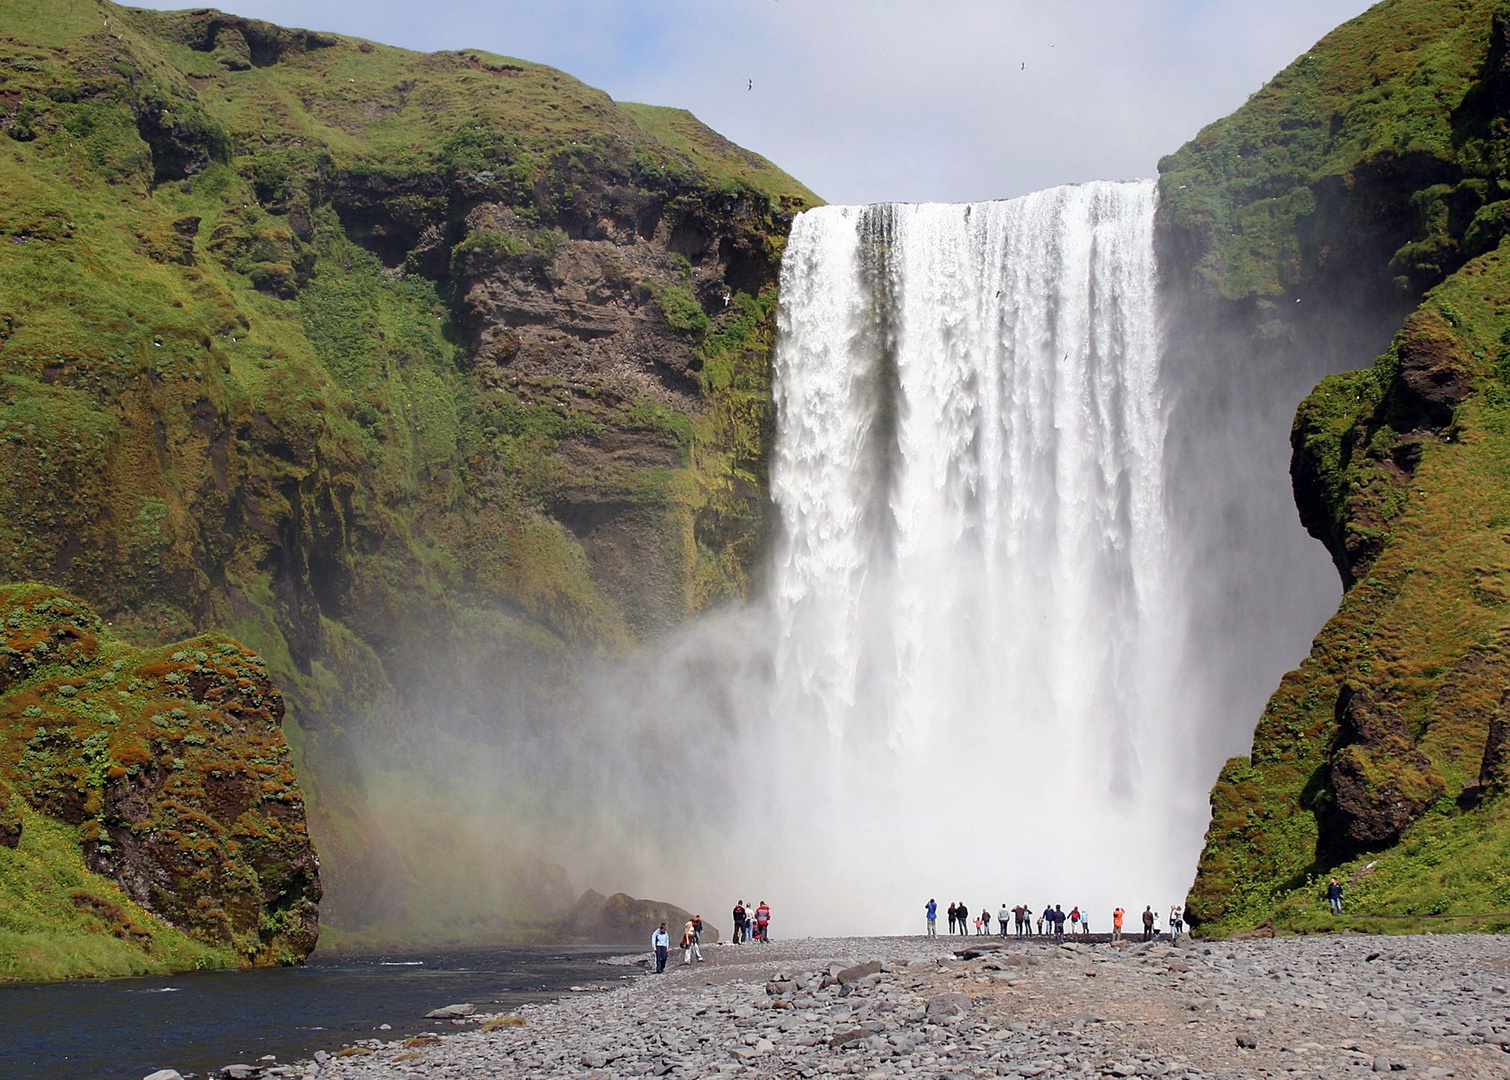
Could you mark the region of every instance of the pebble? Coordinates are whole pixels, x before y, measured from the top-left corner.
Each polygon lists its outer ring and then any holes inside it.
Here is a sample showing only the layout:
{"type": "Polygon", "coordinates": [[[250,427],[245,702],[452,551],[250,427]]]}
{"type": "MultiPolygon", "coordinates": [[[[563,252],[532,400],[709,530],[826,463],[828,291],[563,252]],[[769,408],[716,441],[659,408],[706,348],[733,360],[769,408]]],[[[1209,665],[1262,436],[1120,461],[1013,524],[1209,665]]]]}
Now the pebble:
{"type": "MultiPolygon", "coordinates": [[[[1510,968],[1510,940],[1488,936],[1380,937],[1342,935],[1217,942],[1086,944],[1035,940],[962,938],[845,938],[706,947],[707,962],[612,983],[612,988],[519,1009],[524,1025],[487,1027],[494,1015],[474,1010],[463,1028],[437,1038],[365,1040],[347,1052],[276,1068],[276,1075],[339,1080],[474,1077],[712,1080],[753,1078],[875,1080],[1006,1077],[1021,1080],[1097,1080],[1102,1077],[1166,1077],[1172,1080],[1230,1080],[1289,1075],[1344,1079],[1391,1071],[1431,1077],[1504,1077],[1510,1062],[1510,1001],[1503,972],[1510,968]]],[[[640,965],[638,957],[617,958],[621,968],[640,965]]]]}

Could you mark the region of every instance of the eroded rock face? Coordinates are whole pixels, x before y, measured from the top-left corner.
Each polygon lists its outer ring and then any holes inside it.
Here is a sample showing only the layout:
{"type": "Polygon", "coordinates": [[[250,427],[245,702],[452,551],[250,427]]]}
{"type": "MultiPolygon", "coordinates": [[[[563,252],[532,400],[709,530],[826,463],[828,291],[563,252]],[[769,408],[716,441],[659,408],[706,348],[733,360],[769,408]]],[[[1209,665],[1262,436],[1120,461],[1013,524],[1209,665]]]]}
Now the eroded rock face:
{"type": "Polygon", "coordinates": [[[1427,757],[1416,748],[1411,732],[1390,700],[1369,689],[1344,685],[1338,698],[1337,711],[1340,744],[1328,769],[1333,802],[1322,818],[1323,837],[1343,849],[1368,849],[1393,843],[1409,825],[1421,817],[1445,792],[1445,781],[1436,773],[1427,757]]]}
{"type": "Polygon", "coordinates": [[[308,836],[303,802],[281,727],[285,704],[260,658],[225,637],[207,636],[153,650],[138,650],[111,638],[81,601],[42,585],[0,588],[0,617],[7,655],[21,668],[0,696],[0,773],[32,810],[79,827],[84,862],[93,872],[114,878],[133,901],[200,941],[233,945],[245,962],[256,965],[300,962],[316,945],[321,890],[318,859],[308,836]]]}
{"type": "Polygon", "coordinates": [[[1420,428],[1442,428],[1451,423],[1456,408],[1471,388],[1470,374],[1462,356],[1460,343],[1439,317],[1423,312],[1409,318],[1397,347],[1399,367],[1396,415],[1392,419],[1396,428],[1405,432],[1420,428]]]}

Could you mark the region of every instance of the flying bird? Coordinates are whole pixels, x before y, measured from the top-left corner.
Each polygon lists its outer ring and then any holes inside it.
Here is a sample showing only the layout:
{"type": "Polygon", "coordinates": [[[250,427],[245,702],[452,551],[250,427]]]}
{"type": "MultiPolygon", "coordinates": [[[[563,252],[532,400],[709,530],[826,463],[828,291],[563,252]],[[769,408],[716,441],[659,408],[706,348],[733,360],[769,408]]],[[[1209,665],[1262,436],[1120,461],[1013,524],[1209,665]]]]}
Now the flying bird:
{"type": "Polygon", "coordinates": [[[1019,70],[1025,71],[1026,65],[1024,61],[1021,65],[1021,69],[1019,70]]]}
{"type": "Polygon", "coordinates": [[[747,80],[747,91],[753,90],[753,80],[747,80]]]}

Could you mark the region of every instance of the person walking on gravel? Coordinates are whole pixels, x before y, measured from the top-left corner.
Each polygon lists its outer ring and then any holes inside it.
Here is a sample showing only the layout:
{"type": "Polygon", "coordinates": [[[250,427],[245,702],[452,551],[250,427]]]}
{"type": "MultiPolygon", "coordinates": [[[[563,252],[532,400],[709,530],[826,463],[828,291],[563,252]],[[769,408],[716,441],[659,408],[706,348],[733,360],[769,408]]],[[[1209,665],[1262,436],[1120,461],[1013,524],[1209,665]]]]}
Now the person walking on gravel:
{"type": "Polygon", "coordinates": [[[999,935],[1002,937],[1006,937],[1008,933],[1008,922],[1009,910],[1004,900],[998,912],[997,918],[999,935]]]}
{"type": "Polygon", "coordinates": [[[1112,942],[1120,942],[1122,939],[1122,933],[1125,911],[1119,906],[1114,911],[1112,916],[1113,920],[1112,942]]]}
{"type": "Polygon", "coordinates": [[[1142,915],[1142,920],[1144,931],[1144,942],[1153,940],[1154,926],[1156,919],[1150,905],[1145,907],[1145,911],[1142,915]]]}
{"type": "Polygon", "coordinates": [[[698,939],[698,931],[697,926],[700,920],[695,917],[688,920],[684,927],[682,942],[684,953],[683,964],[691,964],[694,960],[702,962],[698,939]]]}
{"type": "Polygon", "coordinates": [[[766,903],[761,901],[756,910],[756,937],[763,943],[769,943],[768,928],[770,920],[770,909],[766,903]]]}
{"type": "Polygon", "coordinates": [[[937,906],[936,899],[931,898],[925,905],[926,915],[926,933],[928,937],[936,937],[936,920],[937,906]]]}
{"type": "Polygon", "coordinates": [[[731,943],[738,944],[744,939],[748,916],[742,900],[738,900],[733,910],[732,914],[734,929],[731,943]]]}
{"type": "Polygon", "coordinates": [[[656,974],[664,973],[669,949],[669,935],[667,929],[667,923],[663,921],[652,936],[652,944],[656,960],[656,974]]]}
{"type": "Polygon", "coordinates": [[[1341,915],[1343,911],[1343,888],[1334,876],[1330,880],[1327,891],[1327,897],[1331,912],[1335,915],[1341,915]]]}

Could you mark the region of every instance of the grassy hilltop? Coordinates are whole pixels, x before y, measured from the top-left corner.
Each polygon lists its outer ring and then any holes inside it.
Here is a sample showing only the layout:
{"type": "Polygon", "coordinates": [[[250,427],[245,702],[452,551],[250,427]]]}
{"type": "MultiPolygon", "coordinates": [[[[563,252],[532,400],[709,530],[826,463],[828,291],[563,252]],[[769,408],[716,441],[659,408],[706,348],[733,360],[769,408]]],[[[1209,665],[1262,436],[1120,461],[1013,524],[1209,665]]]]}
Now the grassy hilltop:
{"type": "MultiPolygon", "coordinates": [[[[159,14],[95,0],[10,0],[0,7],[0,418],[0,580],[43,582],[83,598],[123,641],[148,649],[216,630],[256,650],[282,693],[326,874],[328,918],[349,930],[404,917],[407,891],[427,878],[426,844],[386,836],[371,822],[357,756],[439,740],[551,739],[570,711],[577,659],[654,637],[710,604],[742,596],[767,527],[766,462],[771,416],[768,368],[776,270],[791,214],[817,199],[770,163],[722,139],[682,111],[619,103],[553,69],[477,51],[426,54],[201,11],[159,14]]],[[[489,849],[489,863],[505,867],[504,904],[455,914],[486,934],[519,933],[572,902],[557,872],[526,853],[489,849]]]]}
{"type": "Polygon", "coordinates": [[[1361,926],[1381,930],[1506,928],[1510,919],[1482,918],[1510,911],[1510,748],[1510,324],[1510,257],[1501,245],[1510,219],[1510,7],[1488,0],[1387,0],[1326,37],[1227,119],[1209,128],[1161,165],[1165,250],[1177,253],[1185,288],[1215,307],[1238,312],[1255,339],[1285,342],[1305,333],[1305,323],[1369,309],[1399,329],[1372,369],[1326,378],[1301,405],[1294,425],[1292,477],[1302,521],[1329,548],[1346,588],[1340,609],[1264,709],[1249,756],[1229,760],[1212,794],[1213,817],[1188,906],[1203,933],[1361,926]],[[1348,889],[1346,918],[1326,915],[1324,884],[1335,873],[1348,889]]]}

